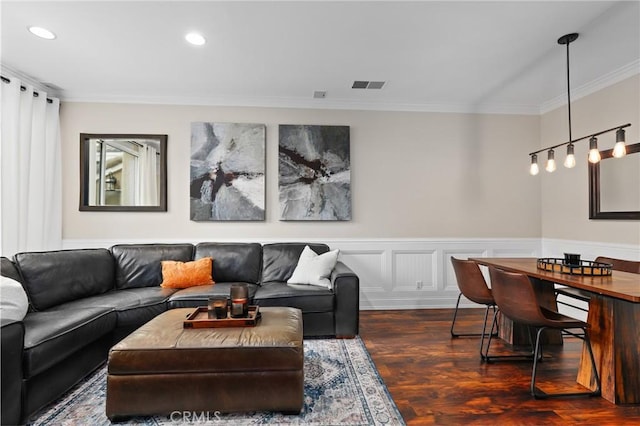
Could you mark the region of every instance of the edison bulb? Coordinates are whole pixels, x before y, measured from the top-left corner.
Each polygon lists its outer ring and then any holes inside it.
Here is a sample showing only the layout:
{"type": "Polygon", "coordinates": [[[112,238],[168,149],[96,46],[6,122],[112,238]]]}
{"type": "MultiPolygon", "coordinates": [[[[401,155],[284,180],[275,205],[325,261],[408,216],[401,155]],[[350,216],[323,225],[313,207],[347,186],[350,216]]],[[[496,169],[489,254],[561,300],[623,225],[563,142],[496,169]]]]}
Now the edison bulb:
{"type": "Polygon", "coordinates": [[[549,159],[547,162],[545,169],[548,172],[554,172],[556,169],[556,164],[554,159],[549,159]]]}
{"type": "Polygon", "coordinates": [[[593,135],[590,139],[590,148],[588,157],[588,161],[595,164],[599,162],[601,158],[600,153],[598,150],[597,143],[597,138],[593,135]]]}
{"type": "Polygon", "coordinates": [[[539,167],[537,163],[537,162],[533,163],[532,163],[530,167],[530,174],[534,176],[538,174],[539,172],[539,167]]]}
{"type": "Polygon", "coordinates": [[[564,166],[567,168],[571,168],[575,167],[576,163],[575,156],[572,154],[569,155],[568,154],[564,162],[564,166]]]}
{"type": "Polygon", "coordinates": [[[621,141],[623,142],[617,142],[614,146],[613,151],[612,153],[613,157],[618,158],[624,157],[626,154],[626,147],[625,142],[621,141]]]}
{"type": "Polygon", "coordinates": [[[548,172],[554,172],[556,169],[556,165],[554,157],[554,153],[553,149],[552,149],[548,151],[548,158],[545,169],[548,172]]]}
{"type": "Polygon", "coordinates": [[[570,143],[567,147],[567,155],[565,160],[564,165],[567,168],[571,168],[575,167],[576,164],[574,152],[574,147],[573,143],[570,143]]]}

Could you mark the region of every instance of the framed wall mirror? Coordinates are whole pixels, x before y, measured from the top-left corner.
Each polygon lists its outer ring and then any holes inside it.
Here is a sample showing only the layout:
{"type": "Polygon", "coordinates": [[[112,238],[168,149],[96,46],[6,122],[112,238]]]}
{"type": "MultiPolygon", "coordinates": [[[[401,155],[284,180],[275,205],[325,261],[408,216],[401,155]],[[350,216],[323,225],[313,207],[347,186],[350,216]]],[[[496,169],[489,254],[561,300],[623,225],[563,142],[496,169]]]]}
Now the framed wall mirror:
{"type": "Polygon", "coordinates": [[[640,143],[626,146],[627,155],[620,158],[614,158],[612,154],[613,149],[600,151],[601,161],[595,164],[589,163],[589,219],[627,220],[640,220],[640,143]]]}
{"type": "Polygon", "coordinates": [[[167,210],[167,135],[119,134],[89,134],[81,133],[80,138],[80,211],[135,211],[146,212],[167,210]]]}

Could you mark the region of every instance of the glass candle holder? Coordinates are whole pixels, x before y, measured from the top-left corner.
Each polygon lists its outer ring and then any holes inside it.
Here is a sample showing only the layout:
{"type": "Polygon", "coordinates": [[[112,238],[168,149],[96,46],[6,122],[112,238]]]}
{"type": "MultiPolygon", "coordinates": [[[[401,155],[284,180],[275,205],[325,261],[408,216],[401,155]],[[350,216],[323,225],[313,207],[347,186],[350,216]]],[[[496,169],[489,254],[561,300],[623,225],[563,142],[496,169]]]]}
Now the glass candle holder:
{"type": "Polygon", "coordinates": [[[223,319],[228,317],[227,312],[228,305],[227,298],[219,297],[214,298],[210,298],[208,302],[208,317],[211,319],[223,319]]]}
{"type": "Polygon", "coordinates": [[[232,284],[230,291],[231,305],[231,309],[230,314],[232,318],[242,318],[248,316],[248,286],[245,284],[232,284]]]}
{"type": "Polygon", "coordinates": [[[581,256],[580,254],[572,253],[564,253],[564,262],[566,265],[579,266],[581,262],[581,256]]]}

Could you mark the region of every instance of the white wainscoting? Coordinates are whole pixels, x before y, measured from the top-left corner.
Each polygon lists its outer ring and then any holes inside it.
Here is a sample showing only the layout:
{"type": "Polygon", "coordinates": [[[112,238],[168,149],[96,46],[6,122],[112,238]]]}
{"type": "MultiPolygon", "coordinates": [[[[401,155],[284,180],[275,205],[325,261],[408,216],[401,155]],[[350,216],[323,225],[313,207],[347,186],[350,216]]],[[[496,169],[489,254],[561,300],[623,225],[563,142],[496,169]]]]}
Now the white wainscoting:
{"type": "MultiPolygon", "coordinates": [[[[458,294],[457,284],[450,260],[451,255],[459,258],[478,257],[538,257],[540,252],[540,238],[522,239],[361,239],[303,240],[307,242],[324,242],[333,249],[340,248],[340,259],[358,274],[360,281],[360,305],[363,310],[386,309],[447,308],[454,307],[458,294]]],[[[200,241],[158,239],[160,240],[64,240],[64,248],[108,247],[121,243],[165,243],[188,242],[196,243],[200,241]]],[[[262,243],[282,242],[286,240],[259,240],[262,243]]],[[[235,242],[252,242],[257,240],[236,239],[235,242]]],[[[468,302],[462,301],[464,305],[475,306],[468,302]]],[[[215,240],[223,243],[228,240],[215,240]]]]}
{"type": "MultiPolygon", "coordinates": [[[[453,256],[458,258],[479,257],[538,257],[540,250],[540,239],[532,239],[378,239],[374,240],[328,241],[332,248],[339,248],[341,252],[340,259],[357,273],[360,279],[360,307],[365,310],[380,309],[453,308],[459,292],[450,259],[453,256]]],[[[477,306],[467,302],[463,305],[477,306]]]]}
{"type": "Polygon", "coordinates": [[[585,241],[581,241],[554,239],[548,239],[542,239],[542,257],[563,257],[564,252],[571,253],[577,253],[581,254],[581,260],[593,260],[599,256],[604,256],[621,259],[640,261],[640,246],[627,244],[619,244],[585,241]]]}
{"type": "MultiPolygon", "coordinates": [[[[439,238],[435,239],[332,239],[326,240],[276,239],[254,240],[245,239],[225,240],[215,240],[222,242],[252,242],[269,243],[289,241],[324,242],[334,249],[341,249],[340,259],[358,274],[361,288],[360,305],[363,310],[386,309],[453,308],[459,291],[450,260],[452,256],[459,258],[478,257],[562,257],[564,252],[580,253],[585,260],[592,260],[599,255],[640,261],[640,248],[634,246],[608,243],[532,238],[495,238],[479,239],[439,238]]],[[[121,243],[167,243],[190,242],[195,244],[201,241],[159,239],[155,240],[64,240],[64,248],[108,247],[121,243]]],[[[463,300],[462,305],[478,306],[463,300]]]]}

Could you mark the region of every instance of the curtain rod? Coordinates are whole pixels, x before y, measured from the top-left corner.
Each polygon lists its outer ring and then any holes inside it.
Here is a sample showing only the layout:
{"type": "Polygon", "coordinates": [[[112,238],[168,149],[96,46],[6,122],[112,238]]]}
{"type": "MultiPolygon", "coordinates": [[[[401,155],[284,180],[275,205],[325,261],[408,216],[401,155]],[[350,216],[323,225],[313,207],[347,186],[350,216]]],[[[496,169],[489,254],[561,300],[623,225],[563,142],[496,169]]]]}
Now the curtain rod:
{"type": "MultiPolygon", "coordinates": [[[[0,79],[5,83],[10,83],[11,81],[10,79],[4,76],[0,76],[0,79]]],[[[35,97],[39,97],[39,93],[38,92],[34,90],[33,95],[35,97]]],[[[22,91],[26,91],[26,87],[22,85],[20,87],[21,92],[22,91]]],[[[47,103],[53,103],[53,100],[49,98],[46,98],[47,103]]]]}

